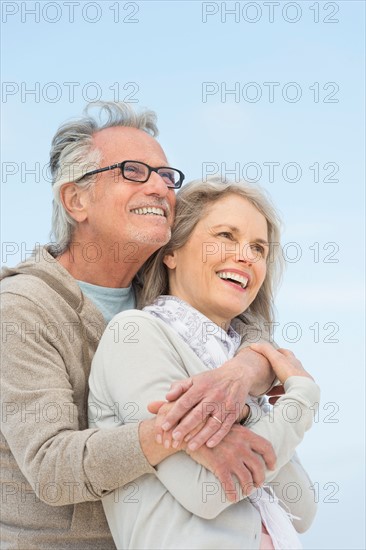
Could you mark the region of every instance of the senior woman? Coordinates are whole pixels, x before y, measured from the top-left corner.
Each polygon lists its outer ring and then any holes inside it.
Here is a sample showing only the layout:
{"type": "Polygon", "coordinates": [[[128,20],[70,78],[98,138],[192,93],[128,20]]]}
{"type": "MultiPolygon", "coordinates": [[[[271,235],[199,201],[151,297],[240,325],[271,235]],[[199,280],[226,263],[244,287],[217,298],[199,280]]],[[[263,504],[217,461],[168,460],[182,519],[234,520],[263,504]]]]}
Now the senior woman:
{"type": "MultiPolygon", "coordinates": [[[[248,315],[254,314],[265,322],[272,322],[273,292],[280,266],[278,218],[271,204],[262,191],[243,183],[224,183],[213,179],[206,182],[196,181],[186,185],[178,194],[176,218],[171,241],[151,259],[141,275],[145,285],[141,297],[142,311],[132,310],[117,315],[106,329],[92,364],[89,402],[92,406],[93,425],[105,427],[148,418],[147,405],[159,396],[163,399],[172,383],[219,366],[235,354],[242,340],[238,331],[248,315]]],[[[315,514],[315,504],[311,484],[294,451],[311,425],[314,406],[319,400],[319,388],[291,352],[257,344],[256,350],[266,355],[286,392],[267,413],[255,400],[240,404],[239,419],[256,433],[270,440],[278,457],[275,470],[267,470],[265,486],[259,489],[239,488],[239,501],[229,501],[213,473],[192,459],[193,451],[180,449],[156,467],[156,474],[145,475],[103,498],[103,506],[117,547],[126,549],[171,548],[207,549],[216,548],[246,549],[269,548],[301,548],[295,529],[301,533],[309,527],[315,514]]],[[[215,414],[215,404],[207,404],[212,406],[212,417],[221,423],[215,414]]],[[[239,423],[232,429],[243,430],[239,423]]]]}

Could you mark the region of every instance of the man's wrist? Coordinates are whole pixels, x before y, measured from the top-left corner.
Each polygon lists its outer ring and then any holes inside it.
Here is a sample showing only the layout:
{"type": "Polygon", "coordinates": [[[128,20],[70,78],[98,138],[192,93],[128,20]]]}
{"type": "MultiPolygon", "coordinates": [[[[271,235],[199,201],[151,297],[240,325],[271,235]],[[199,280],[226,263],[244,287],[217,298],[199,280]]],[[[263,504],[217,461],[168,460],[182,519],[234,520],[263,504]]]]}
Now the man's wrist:
{"type": "Polygon", "coordinates": [[[247,385],[249,389],[249,393],[254,396],[264,395],[273,385],[276,380],[276,377],[270,364],[264,356],[247,347],[241,347],[236,355],[240,355],[243,362],[245,357],[245,363],[242,364],[242,375],[245,379],[247,385]]]}
{"type": "Polygon", "coordinates": [[[242,413],[238,419],[238,423],[242,425],[242,426],[246,425],[249,421],[252,415],[250,406],[247,404],[245,404],[242,413]]]}

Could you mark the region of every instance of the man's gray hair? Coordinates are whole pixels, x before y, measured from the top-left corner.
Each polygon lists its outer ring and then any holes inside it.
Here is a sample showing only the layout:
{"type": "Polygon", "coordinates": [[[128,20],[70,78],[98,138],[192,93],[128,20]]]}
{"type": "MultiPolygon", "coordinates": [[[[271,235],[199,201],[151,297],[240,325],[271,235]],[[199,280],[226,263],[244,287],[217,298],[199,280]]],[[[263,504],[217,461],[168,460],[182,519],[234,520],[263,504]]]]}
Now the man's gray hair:
{"type": "Polygon", "coordinates": [[[96,179],[95,175],[84,178],[79,182],[75,181],[86,173],[100,167],[101,154],[99,150],[93,147],[92,137],[94,133],[107,128],[120,126],[137,128],[146,132],[154,137],[158,136],[158,130],[156,124],[156,115],[153,111],[147,110],[137,113],[130,104],[119,102],[100,102],[89,103],[84,110],[82,117],[69,121],[60,126],[53,139],[50,154],[50,166],[54,196],[53,205],[51,238],[55,244],[55,250],[58,255],[66,250],[70,243],[75,222],[65,210],[60,197],[60,189],[66,183],[75,182],[80,188],[89,189],[95,184],[96,179]],[[90,114],[91,109],[96,109],[96,113],[90,114]]]}

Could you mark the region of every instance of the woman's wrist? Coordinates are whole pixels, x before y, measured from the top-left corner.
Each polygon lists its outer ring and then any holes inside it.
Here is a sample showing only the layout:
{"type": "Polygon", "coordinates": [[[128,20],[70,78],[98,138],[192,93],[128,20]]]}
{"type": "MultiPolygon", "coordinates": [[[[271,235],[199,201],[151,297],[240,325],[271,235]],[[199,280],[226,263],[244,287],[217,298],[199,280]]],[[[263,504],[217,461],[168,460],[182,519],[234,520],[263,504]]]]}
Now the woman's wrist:
{"type": "Polygon", "coordinates": [[[155,427],[155,419],[147,419],[140,422],[139,427],[139,438],[142,451],[150,465],[154,467],[167,457],[172,455],[181,450],[185,450],[185,443],[182,444],[176,449],[171,446],[168,449],[162,445],[156,443],[154,425],[155,427]]]}

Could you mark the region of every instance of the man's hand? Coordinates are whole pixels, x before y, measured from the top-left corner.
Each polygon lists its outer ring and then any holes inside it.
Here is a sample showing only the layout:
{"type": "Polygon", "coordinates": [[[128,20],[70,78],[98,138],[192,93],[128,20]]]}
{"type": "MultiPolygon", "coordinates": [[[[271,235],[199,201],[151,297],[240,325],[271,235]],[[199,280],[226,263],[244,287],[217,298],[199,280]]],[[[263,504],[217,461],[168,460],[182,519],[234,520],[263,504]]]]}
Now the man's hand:
{"type": "Polygon", "coordinates": [[[172,436],[179,446],[184,440],[189,440],[189,449],[192,451],[196,450],[206,443],[208,447],[214,447],[225,437],[234,423],[241,415],[248,393],[263,387],[263,381],[258,383],[258,371],[265,371],[266,387],[268,387],[268,372],[273,377],[268,361],[260,354],[246,347],[238,353],[234,358],[215,370],[207,371],[192,378],[174,383],[170,391],[165,397],[170,401],[175,401],[173,407],[165,413],[162,421],[157,422],[156,431],[157,438],[163,440],[163,431],[173,430],[172,436]],[[188,435],[204,422],[201,430],[193,438],[188,435]]]}
{"type": "Polygon", "coordinates": [[[210,449],[205,446],[193,452],[186,448],[186,452],[196,461],[211,471],[220,481],[228,499],[233,502],[238,500],[237,484],[239,482],[244,494],[248,496],[257,487],[261,486],[265,479],[265,468],[273,470],[275,466],[276,458],[273,448],[269,441],[255,434],[248,429],[240,425],[234,425],[221,443],[214,448],[210,449]]]}
{"type": "MultiPolygon", "coordinates": [[[[276,458],[271,444],[265,439],[255,434],[245,427],[234,425],[224,440],[215,447],[211,449],[204,445],[196,451],[190,451],[185,443],[178,447],[178,442],[172,440],[172,430],[162,433],[163,440],[158,440],[165,445],[152,445],[152,447],[160,447],[163,453],[159,455],[156,449],[152,458],[154,465],[173,452],[184,450],[190,455],[192,459],[204,466],[214,474],[221,483],[228,499],[234,502],[238,499],[237,485],[238,481],[245,495],[249,495],[254,488],[264,484],[265,468],[271,469],[275,467],[276,458]]],[[[173,404],[161,401],[157,401],[149,404],[148,408],[150,412],[157,415],[155,425],[161,425],[166,413],[172,408],[173,404]]]]}
{"type": "MultiPolygon", "coordinates": [[[[189,447],[192,451],[197,449],[205,443],[210,447],[218,444],[229,431],[231,427],[240,414],[249,390],[248,384],[242,380],[234,365],[230,366],[226,363],[226,367],[219,368],[212,371],[207,371],[194,377],[188,390],[169,407],[165,407],[159,413],[159,417],[156,423],[156,440],[161,442],[166,440],[165,432],[171,432],[175,445],[179,445],[184,441],[189,441],[189,447]],[[194,437],[192,434],[200,424],[202,428],[194,437]]],[[[189,385],[178,382],[172,385],[172,390],[166,395],[167,399],[172,400],[177,393],[182,391],[189,385]]]]}

